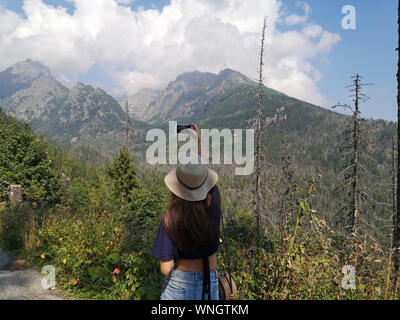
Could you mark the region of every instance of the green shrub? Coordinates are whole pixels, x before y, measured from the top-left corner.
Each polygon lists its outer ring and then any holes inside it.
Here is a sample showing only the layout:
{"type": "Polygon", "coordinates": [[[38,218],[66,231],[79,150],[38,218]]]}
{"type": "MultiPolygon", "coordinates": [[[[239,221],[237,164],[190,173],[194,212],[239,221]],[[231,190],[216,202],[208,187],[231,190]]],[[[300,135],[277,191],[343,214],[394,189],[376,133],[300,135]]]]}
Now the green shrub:
{"type": "Polygon", "coordinates": [[[39,138],[34,135],[29,124],[19,122],[11,118],[4,116],[0,108],[0,195],[0,200],[8,198],[8,186],[12,184],[19,184],[23,186],[23,197],[31,202],[33,206],[41,206],[54,205],[59,201],[61,184],[59,175],[54,169],[52,161],[48,155],[48,146],[39,138]]]}

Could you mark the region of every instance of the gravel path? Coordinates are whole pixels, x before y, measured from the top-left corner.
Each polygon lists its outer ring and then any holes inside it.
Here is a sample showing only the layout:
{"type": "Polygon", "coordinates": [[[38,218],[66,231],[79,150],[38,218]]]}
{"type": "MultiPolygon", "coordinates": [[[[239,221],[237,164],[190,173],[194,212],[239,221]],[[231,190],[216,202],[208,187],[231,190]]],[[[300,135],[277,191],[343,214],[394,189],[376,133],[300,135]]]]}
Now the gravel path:
{"type": "Polygon", "coordinates": [[[10,256],[5,253],[0,251],[0,300],[64,300],[65,298],[61,293],[56,290],[47,290],[42,288],[42,283],[43,275],[34,269],[26,267],[18,267],[10,256]]]}

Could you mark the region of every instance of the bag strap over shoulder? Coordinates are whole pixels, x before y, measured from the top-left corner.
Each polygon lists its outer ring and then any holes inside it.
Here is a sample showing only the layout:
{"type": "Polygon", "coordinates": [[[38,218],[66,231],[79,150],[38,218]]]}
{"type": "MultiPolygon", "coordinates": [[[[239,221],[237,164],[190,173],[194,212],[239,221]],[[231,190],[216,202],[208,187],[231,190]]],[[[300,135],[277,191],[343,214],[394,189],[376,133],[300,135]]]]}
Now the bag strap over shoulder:
{"type": "Polygon", "coordinates": [[[232,279],[231,275],[231,271],[229,255],[227,241],[227,236],[225,230],[224,223],[223,214],[221,211],[221,219],[223,235],[223,241],[225,249],[225,254],[226,262],[229,278],[229,283],[230,291],[232,294],[233,290],[232,279]]]}
{"type": "Polygon", "coordinates": [[[210,269],[208,257],[205,253],[206,253],[206,247],[204,244],[203,249],[204,253],[203,254],[203,283],[202,296],[202,300],[205,300],[205,295],[206,291],[208,295],[208,300],[211,300],[211,294],[210,275],[210,269]]]}

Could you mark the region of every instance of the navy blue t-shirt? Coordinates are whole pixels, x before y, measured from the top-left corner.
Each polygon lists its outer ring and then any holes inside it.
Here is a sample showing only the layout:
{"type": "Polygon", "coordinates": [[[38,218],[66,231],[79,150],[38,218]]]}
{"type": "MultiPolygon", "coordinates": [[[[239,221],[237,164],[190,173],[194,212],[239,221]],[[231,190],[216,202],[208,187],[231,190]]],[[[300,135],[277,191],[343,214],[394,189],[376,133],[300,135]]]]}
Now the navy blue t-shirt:
{"type": "Polygon", "coordinates": [[[221,203],[220,194],[217,186],[215,185],[210,191],[214,196],[209,207],[208,212],[212,217],[212,223],[213,227],[216,232],[215,242],[205,247],[206,248],[200,247],[191,252],[181,252],[175,243],[170,238],[166,230],[164,222],[164,215],[162,218],[158,228],[152,251],[152,256],[161,260],[177,260],[181,258],[188,259],[199,259],[204,257],[204,255],[209,256],[217,252],[220,242],[219,243],[220,235],[219,230],[221,215],[221,203]]]}

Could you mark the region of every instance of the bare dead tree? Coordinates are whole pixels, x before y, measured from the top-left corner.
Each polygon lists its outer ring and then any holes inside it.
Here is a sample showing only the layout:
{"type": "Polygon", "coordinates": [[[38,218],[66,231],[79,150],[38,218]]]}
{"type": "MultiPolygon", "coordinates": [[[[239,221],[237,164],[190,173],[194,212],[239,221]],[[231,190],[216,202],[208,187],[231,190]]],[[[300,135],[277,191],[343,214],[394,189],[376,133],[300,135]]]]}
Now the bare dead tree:
{"type": "MultiPolygon", "coordinates": [[[[391,173],[392,177],[392,181],[391,185],[392,189],[392,213],[393,229],[394,231],[394,226],[396,226],[396,198],[396,159],[395,140],[393,135],[392,140],[392,148],[391,152],[392,162],[391,173]]],[[[392,240],[392,249],[395,250],[394,241],[394,235],[393,233],[392,240]]]]}
{"type": "Polygon", "coordinates": [[[362,92],[362,87],[370,84],[362,83],[362,78],[358,73],[352,78],[353,84],[346,87],[350,89],[352,99],[354,103],[354,107],[346,104],[338,104],[332,107],[333,108],[341,107],[350,110],[352,113],[352,118],[351,127],[345,131],[346,139],[346,145],[340,149],[343,153],[350,149],[350,164],[346,165],[345,169],[340,173],[344,175],[345,182],[335,190],[338,191],[343,191],[347,190],[351,199],[350,204],[343,207],[340,213],[344,211],[344,228],[346,232],[351,234],[356,235],[358,230],[361,206],[361,201],[365,199],[368,195],[364,186],[361,182],[361,171],[366,170],[360,161],[360,148],[366,134],[363,127],[364,120],[360,116],[360,103],[366,100],[367,98],[362,92]]]}
{"type": "Polygon", "coordinates": [[[125,139],[124,144],[125,148],[129,149],[129,139],[131,133],[132,135],[135,131],[133,127],[132,128],[131,120],[129,114],[129,105],[128,100],[126,100],[125,113],[126,118],[125,121],[125,139]]]}
{"type": "MultiPolygon", "coordinates": [[[[397,165],[397,207],[396,214],[394,220],[393,243],[393,248],[394,250],[393,255],[393,259],[395,271],[395,279],[397,285],[400,281],[400,163],[398,160],[397,165]]],[[[400,47],[400,0],[399,0],[398,9],[398,46],[396,50],[398,55],[397,88],[398,119],[397,126],[398,131],[397,134],[397,154],[400,154],[400,91],[400,57],[399,53],[400,47]]]]}
{"type": "Polygon", "coordinates": [[[258,108],[256,120],[256,206],[255,213],[256,219],[257,235],[259,235],[260,227],[260,219],[262,212],[263,205],[262,186],[262,143],[264,123],[263,106],[263,92],[264,88],[263,79],[263,70],[264,62],[263,64],[264,48],[265,37],[266,23],[266,16],[263,23],[261,43],[260,58],[259,68],[258,95],[258,108]]]}

